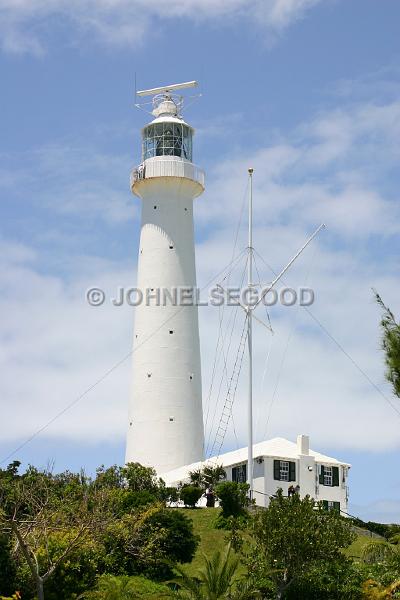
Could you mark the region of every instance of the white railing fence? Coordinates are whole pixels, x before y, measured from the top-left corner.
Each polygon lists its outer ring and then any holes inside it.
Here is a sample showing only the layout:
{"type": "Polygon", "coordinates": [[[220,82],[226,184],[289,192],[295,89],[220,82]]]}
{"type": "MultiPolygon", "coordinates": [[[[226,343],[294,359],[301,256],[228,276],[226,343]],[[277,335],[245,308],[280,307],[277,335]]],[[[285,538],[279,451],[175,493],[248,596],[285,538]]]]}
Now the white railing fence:
{"type": "Polygon", "coordinates": [[[186,161],[175,159],[165,159],[164,157],[161,159],[151,159],[146,161],[133,170],[130,179],[131,187],[139,180],[157,177],[182,177],[190,179],[197,182],[204,187],[205,179],[204,171],[195,165],[186,161]]]}

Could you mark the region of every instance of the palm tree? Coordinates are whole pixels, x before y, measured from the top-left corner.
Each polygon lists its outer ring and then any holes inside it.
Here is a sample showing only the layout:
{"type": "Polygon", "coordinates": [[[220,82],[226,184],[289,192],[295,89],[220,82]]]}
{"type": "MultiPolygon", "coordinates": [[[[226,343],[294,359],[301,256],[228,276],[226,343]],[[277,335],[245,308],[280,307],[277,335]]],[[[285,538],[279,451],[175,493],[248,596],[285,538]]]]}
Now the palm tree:
{"type": "Polygon", "coordinates": [[[176,569],[180,576],[175,582],[180,586],[180,590],[175,595],[182,600],[248,600],[257,598],[257,592],[251,582],[235,582],[235,577],[239,561],[238,557],[230,558],[230,543],[223,555],[220,551],[215,552],[211,558],[204,556],[205,566],[198,573],[198,577],[190,577],[182,567],[177,566],[176,569]]]}
{"type": "Polygon", "coordinates": [[[218,465],[214,466],[210,465],[206,465],[203,469],[200,468],[189,472],[190,481],[194,485],[201,487],[215,486],[222,480],[226,479],[226,473],[222,465],[218,465]]]}
{"type": "Polygon", "coordinates": [[[192,484],[199,487],[203,487],[205,482],[204,481],[203,471],[201,469],[197,469],[189,472],[189,476],[191,484],[192,484]]]}
{"type": "Polygon", "coordinates": [[[400,551],[398,546],[385,541],[372,541],[365,546],[364,547],[362,553],[362,559],[367,563],[371,564],[379,562],[384,562],[399,555],[400,558],[400,551]]]}
{"type": "Polygon", "coordinates": [[[215,486],[222,480],[226,479],[226,473],[222,465],[218,465],[214,466],[205,466],[203,470],[203,476],[205,481],[207,485],[211,486],[215,486]]]}

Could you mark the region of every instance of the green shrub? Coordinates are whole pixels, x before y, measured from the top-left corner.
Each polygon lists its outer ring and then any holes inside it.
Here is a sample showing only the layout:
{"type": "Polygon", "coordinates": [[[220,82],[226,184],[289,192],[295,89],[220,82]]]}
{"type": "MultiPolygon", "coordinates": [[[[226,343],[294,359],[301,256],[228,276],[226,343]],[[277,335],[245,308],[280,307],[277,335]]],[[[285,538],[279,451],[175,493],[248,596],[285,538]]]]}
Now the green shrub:
{"type": "Polygon", "coordinates": [[[286,591],[284,595],[285,600],[297,600],[301,598],[307,598],[307,600],[360,600],[362,597],[362,589],[363,575],[349,559],[344,558],[340,560],[328,562],[318,561],[304,569],[303,573],[296,579],[286,591]]]}
{"type": "Polygon", "coordinates": [[[102,571],[119,575],[143,575],[158,580],[165,579],[172,576],[172,566],[178,562],[184,563],[192,560],[198,545],[198,538],[193,531],[193,522],[181,512],[175,510],[153,505],[138,513],[126,516],[109,526],[103,538],[103,542],[105,549],[105,562],[102,571]]]}
{"type": "Polygon", "coordinates": [[[203,494],[203,490],[196,486],[192,486],[188,485],[183,487],[180,492],[180,499],[184,502],[185,506],[193,508],[195,507],[198,501],[203,494]]]}
{"type": "Polygon", "coordinates": [[[159,494],[160,500],[164,502],[164,503],[168,502],[175,503],[179,501],[179,492],[177,488],[175,487],[167,487],[160,489],[159,494]]]}
{"type": "Polygon", "coordinates": [[[171,566],[175,563],[187,563],[192,561],[200,539],[193,531],[193,521],[181,512],[170,509],[162,508],[150,510],[143,518],[141,524],[135,533],[136,538],[131,544],[129,549],[137,560],[138,572],[154,579],[165,579],[172,576],[171,566]]]}
{"type": "Polygon", "coordinates": [[[251,532],[253,542],[247,560],[249,571],[256,581],[266,574],[275,583],[277,591],[276,597],[285,598],[295,584],[303,581],[302,590],[290,597],[305,600],[327,599],[338,600],[353,599],[354,595],[337,595],[334,588],[345,579],[344,575],[351,566],[351,562],[346,560],[343,555],[343,549],[348,547],[354,539],[350,523],[341,517],[337,511],[325,511],[319,506],[316,510],[314,499],[306,495],[302,500],[298,494],[286,498],[280,488],[266,508],[254,514],[251,532]],[[313,595],[307,595],[312,583],[318,591],[313,595]],[[320,595],[326,586],[331,586],[331,594],[320,595]],[[332,569],[335,562],[336,571],[327,576],[328,569],[332,569]]]}
{"type": "Polygon", "coordinates": [[[157,498],[155,494],[147,490],[143,490],[134,492],[127,490],[125,496],[123,500],[123,507],[125,510],[125,512],[131,511],[133,509],[140,507],[146,506],[157,502],[157,498]]]}
{"type": "Polygon", "coordinates": [[[125,466],[121,468],[121,473],[123,477],[127,482],[130,490],[136,492],[145,490],[157,494],[159,488],[165,486],[164,482],[157,478],[156,471],[151,467],[146,467],[138,463],[131,463],[126,464],[125,466]]]}
{"type": "Polygon", "coordinates": [[[219,528],[228,528],[228,522],[230,517],[239,518],[239,517],[246,518],[247,514],[246,509],[249,505],[250,501],[248,497],[248,492],[249,488],[248,484],[229,481],[218,484],[216,490],[216,494],[219,499],[222,510],[222,513],[218,516],[216,526],[219,528]]]}
{"type": "MultiPolygon", "coordinates": [[[[103,546],[92,539],[88,539],[84,544],[82,544],[70,553],[67,557],[57,568],[53,577],[47,580],[44,586],[45,600],[69,600],[76,597],[87,588],[93,586],[95,582],[100,568],[103,563],[104,551],[103,546]]],[[[64,548],[65,542],[62,536],[53,535],[49,542],[49,551],[53,552],[55,548],[64,548]]],[[[25,600],[25,594],[22,595],[23,600],[25,600]]]]}

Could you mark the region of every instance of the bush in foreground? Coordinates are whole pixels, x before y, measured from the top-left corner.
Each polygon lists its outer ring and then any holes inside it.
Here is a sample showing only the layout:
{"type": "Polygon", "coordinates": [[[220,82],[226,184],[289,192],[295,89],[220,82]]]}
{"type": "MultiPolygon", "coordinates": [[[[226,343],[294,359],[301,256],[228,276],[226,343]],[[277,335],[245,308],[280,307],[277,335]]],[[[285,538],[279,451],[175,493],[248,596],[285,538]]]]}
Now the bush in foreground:
{"type": "MultiPolygon", "coordinates": [[[[321,506],[316,510],[314,500],[308,496],[302,499],[296,494],[290,498],[284,497],[281,489],[272,499],[268,507],[254,516],[252,532],[255,542],[249,564],[249,570],[256,577],[264,577],[267,573],[276,586],[276,598],[287,598],[291,588],[296,585],[308,588],[311,582],[318,575],[319,583],[328,565],[335,565],[336,573],[341,572],[340,576],[332,575],[330,582],[335,590],[335,583],[332,584],[332,579],[342,579],[350,566],[350,562],[343,556],[342,549],[350,545],[354,538],[350,524],[340,517],[336,511],[324,511],[321,506]]],[[[309,598],[336,598],[341,597],[336,595],[317,596],[309,598]]],[[[347,596],[351,599],[357,596],[347,596]]]]}
{"type": "Polygon", "coordinates": [[[192,486],[188,485],[183,487],[180,491],[180,498],[184,503],[186,507],[195,508],[196,504],[203,494],[202,489],[196,486],[192,486]]]}
{"type": "Polygon", "coordinates": [[[245,520],[247,517],[247,513],[246,509],[250,503],[248,496],[248,492],[249,488],[248,484],[242,483],[238,483],[230,481],[226,481],[219,484],[216,489],[216,493],[219,500],[222,511],[217,518],[216,525],[217,528],[226,529],[230,529],[231,525],[232,519],[236,521],[239,519],[245,520]]]}

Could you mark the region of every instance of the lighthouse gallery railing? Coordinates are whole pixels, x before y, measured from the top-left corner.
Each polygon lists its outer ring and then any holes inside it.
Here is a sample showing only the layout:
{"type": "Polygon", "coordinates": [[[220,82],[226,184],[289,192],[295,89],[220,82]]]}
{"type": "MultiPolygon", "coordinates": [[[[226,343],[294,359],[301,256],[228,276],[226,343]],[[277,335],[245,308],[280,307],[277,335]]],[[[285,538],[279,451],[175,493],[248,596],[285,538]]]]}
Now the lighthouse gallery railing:
{"type": "Polygon", "coordinates": [[[174,159],[168,159],[159,157],[155,160],[149,159],[147,160],[132,171],[131,178],[131,188],[138,180],[156,177],[184,177],[195,181],[204,187],[205,181],[205,176],[204,171],[195,165],[186,161],[174,159]]]}

